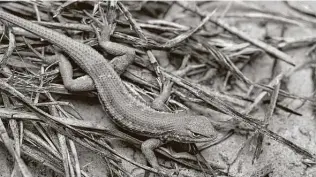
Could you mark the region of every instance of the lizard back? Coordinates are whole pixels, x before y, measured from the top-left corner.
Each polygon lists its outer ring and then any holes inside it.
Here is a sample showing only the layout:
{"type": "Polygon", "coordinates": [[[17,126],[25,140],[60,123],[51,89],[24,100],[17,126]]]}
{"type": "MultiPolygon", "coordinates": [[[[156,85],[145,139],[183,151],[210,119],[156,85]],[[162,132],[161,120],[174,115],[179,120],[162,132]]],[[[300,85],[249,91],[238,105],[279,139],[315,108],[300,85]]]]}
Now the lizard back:
{"type": "Polygon", "coordinates": [[[176,141],[186,141],[183,137],[179,137],[175,131],[178,126],[182,126],[186,121],[194,116],[175,113],[159,112],[149,107],[132,96],[125,87],[119,76],[101,54],[100,54],[90,46],[83,44],[55,31],[2,11],[0,11],[0,18],[5,20],[22,28],[40,37],[45,39],[60,48],[72,58],[93,80],[98,92],[100,100],[106,111],[108,111],[115,123],[119,126],[127,130],[137,134],[149,137],[158,137],[160,138],[166,136],[176,141]]]}

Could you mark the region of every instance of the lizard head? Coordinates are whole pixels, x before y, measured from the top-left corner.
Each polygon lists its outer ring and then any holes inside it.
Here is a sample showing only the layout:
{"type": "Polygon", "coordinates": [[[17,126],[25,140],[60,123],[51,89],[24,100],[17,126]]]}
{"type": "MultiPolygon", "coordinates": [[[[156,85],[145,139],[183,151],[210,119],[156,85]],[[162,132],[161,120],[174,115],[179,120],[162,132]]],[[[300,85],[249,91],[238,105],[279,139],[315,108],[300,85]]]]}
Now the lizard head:
{"type": "Polygon", "coordinates": [[[214,140],[217,136],[217,133],[212,124],[206,117],[202,116],[190,116],[177,127],[177,136],[174,137],[174,140],[180,142],[186,141],[187,142],[193,143],[202,142],[206,142],[214,140]]]}
{"type": "Polygon", "coordinates": [[[202,142],[214,140],[217,136],[217,133],[212,124],[208,119],[207,117],[201,116],[195,116],[188,120],[187,127],[186,127],[191,138],[193,138],[195,142],[202,142]]]}

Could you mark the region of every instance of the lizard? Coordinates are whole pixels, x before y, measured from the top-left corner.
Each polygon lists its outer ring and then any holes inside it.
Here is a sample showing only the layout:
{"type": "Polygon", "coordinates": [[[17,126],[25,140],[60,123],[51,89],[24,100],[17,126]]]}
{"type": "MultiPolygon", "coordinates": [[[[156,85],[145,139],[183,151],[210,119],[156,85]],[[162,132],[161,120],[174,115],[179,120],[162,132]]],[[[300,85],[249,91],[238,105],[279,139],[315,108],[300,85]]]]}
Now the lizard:
{"type": "MultiPolygon", "coordinates": [[[[59,48],[65,53],[89,76],[84,79],[79,77],[79,83],[72,79],[72,70],[69,61],[64,57],[60,58],[59,66],[61,75],[66,88],[72,91],[85,91],[90,90],[95,86],[102,106],[106,112],[110,115],[111,119],[117,126],[129,132],[149,138],[142,143],[141,148],[142,152],[150,165],[159,170],[163,170],[159,164],[153,150],[168,142],[172,141],[184,143],[196,143],[212,141],[217,138],[217,133],[209,119],[201,115],[194,115],[181,113],[165,112],[158,111],[153,109],[132,95],[124,85],[119,75],[114,69],[111,63],[106,60],[101,54],[90,46],[74,40],[67,36],[58,32],[1,10],[0,13],[0,19],[7,21],[46,40],[59,48]]],[[[129,62],[120,62],[129,65],[135,56],[135,52],[124,45],[112,42],[109,39],[103,43],[103,48],[109,53],[115,56],[114,61],[129,60],[129,62]]],[[[124,68],[128,66],[120,66],[124,68]]]]}

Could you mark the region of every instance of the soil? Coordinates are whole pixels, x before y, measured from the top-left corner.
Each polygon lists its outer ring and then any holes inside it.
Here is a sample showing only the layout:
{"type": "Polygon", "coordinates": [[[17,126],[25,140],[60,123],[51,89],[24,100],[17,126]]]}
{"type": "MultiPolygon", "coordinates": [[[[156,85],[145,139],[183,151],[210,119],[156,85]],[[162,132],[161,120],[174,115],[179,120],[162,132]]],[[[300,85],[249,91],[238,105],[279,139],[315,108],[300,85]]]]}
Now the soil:
{"type": "MultiPolygon", "coordinates": [[[[203,151],[202,154],[207,160],[220,165],[224,167],[224,171],[227,170],[229,163],[229,175],[236,177],[241,177],[250,176],[254,171],[272,163],[273,171],[269,177],[316,177],[316,167],[313,166],[309,167],[303,163],[304,158],[287,147],[265,136],[261,156],[252,164],[254,144],[249,142],[251,136],[247,136],[235,134],[225,141],[203,151]],[[237,155],[239,153],[237,160],[232,164],[237,155]],[[247,146],[241,150],[240,150],[243,146],[247,146]]],[[[302,116],[293,115],[278,109],[273,116],[269,124],[268,128],[278,134],[315,154],[316,144],[316,126],[314,116],[312,112],[313,106],[307,102],[301,107],[302,101],[300,100],[284,99],[282,104],[301,113],[302,116]]],[[[311,27],[301,27],[293,25],[286,25],[285,27],[281,23],[271,21],[263,23],[266,20],[256,19],[246,19],[244,20],[232,18],[226,21],[233,26],[255,38],[263,39],[267,36],[274,37],[280,37],[284,27],[284,37],[293,38],[307,36],[314,36],[315,32],[315,28],[311,27]]],[[[71,102],[82,117],[88,120],[111,124],[110,120],[104,113],[97,99],[86,100],[67,96],[62,100],[71,102]]],[[[100,155],[90,152],[86,149],[78,146],[80,162],[81,168],[85,171],[92,177],[100,177],[109,175],[106,162],[100,155]]],[[[311,96],[313,92],[312,68],[304,68],[291,75],[287,83],[289,92],[301,96],[311,96]]],[[[252,64],[243,71],[249,78],[256,82],[271,76],[271,70],[273,65],[274,59],[267,55],[263,55],[260,59],[256,59],[252,64]]],[[[142,164],[146,164],[146,161],[140,151],[121,141],[113,140],[114,147],[119,153],[142,164]]],[[[5,148],[1,145],[0,156],[0,176],[6,177],[10,175],[13,168],[13,164],[12,159],[5,148]]],[[[273,11],[281,12],[285,14],[294,13],[284,2],[274,1],[269,2],[252,2],[273,11]]],[[[307,61],[306,53],[311,46],[295,49],[285,50],[283,51],[293,57],[293,62],[298,65],[307,61]]],[[[34,176],[56,176],[53,172],[39,164],[30,161],[26,162],[31,168],[34,176]]],[[[128,163],[123,161],[122,166],[133,175],[138,176],[144,176],[144,171],[128,163]]],[[[173,8],[166,18],[167,19],[177,15],[179,23],[194,25],[187,19],[182,19],[177,12],[178,8],[173,8]]],[[[196,176],[203,176],[203,174],[192,170],[188,170],[179,165],[180,170],[188,174],[196,176]]],[[[263,106],[252,114],[259,117],[263,117],[267,108],[263,106]]],[[[278,66],[280,71],[290,68],[289,65],[283,62],[278,62],[278,66]]],[[[299,5],[307,4],[316,11],[316,2],[300,2],[299,5]]],[[[206,4],[203,10],[215,8],[206,4]]],[[[222,5],[218,7],[226,7],[227,3],[220,3],[222,5]]]]}

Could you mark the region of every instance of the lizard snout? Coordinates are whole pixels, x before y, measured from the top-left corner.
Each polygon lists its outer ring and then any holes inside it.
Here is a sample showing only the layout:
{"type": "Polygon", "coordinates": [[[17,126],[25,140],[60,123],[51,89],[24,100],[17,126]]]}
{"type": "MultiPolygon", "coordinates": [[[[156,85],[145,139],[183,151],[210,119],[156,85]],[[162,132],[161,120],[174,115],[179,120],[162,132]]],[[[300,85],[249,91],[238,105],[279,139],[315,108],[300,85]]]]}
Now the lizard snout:
{"type": "Polygon", "coordinates": [[[190,119],[188,124],[187,125],[188,130],[190,131],[190,135],[194,142],[203,142],[210,141],[214,140],[217,136],[217,133],[212,124],[208,119],[207,117],[201,116],[195,116],[194,118],[190,119]]]}

